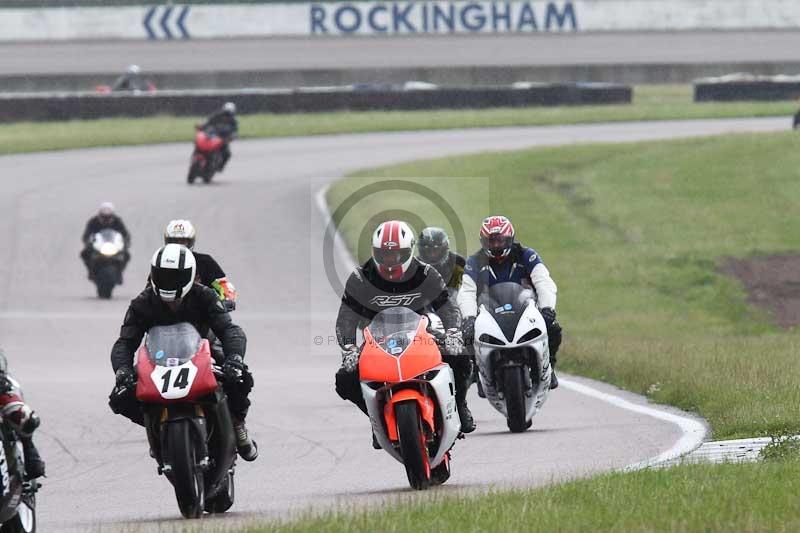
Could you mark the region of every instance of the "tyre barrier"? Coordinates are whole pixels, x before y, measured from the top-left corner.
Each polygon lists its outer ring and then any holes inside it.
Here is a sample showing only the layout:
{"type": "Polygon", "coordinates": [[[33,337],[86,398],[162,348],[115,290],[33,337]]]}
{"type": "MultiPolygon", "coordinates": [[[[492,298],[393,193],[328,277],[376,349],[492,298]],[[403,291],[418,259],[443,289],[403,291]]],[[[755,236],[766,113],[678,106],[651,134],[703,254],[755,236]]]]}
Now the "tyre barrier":
{"type": "Polygon", "coordinates": [[[756,76],[744,74],[737,74],[715,78],[707,78],[694,81],[694,102],[731,101],[769,101],[796,100],[800,95],[800,76],[756,76]]]}
{"type": "Polygon", "coordinates": [[[472,109],[500,107],[619,104],[627,104],[632,102],[632,87],[610,84],[518,84],[504,87],[464,87],[452,88],[418,87],[399,89],[395,87],[377,85],[325,88],[309,88],[286,90],[186,91],[163,91],[136,94],[126,93],[101,94],[97,93],[8,93],[0,96],[0,122],[93,119],[110,117],[167,115],[184,116],[204,116],[227,100],[234,101],[242,114],[271,113],[322,112],[346,110],[395,110],[472,109]]]}

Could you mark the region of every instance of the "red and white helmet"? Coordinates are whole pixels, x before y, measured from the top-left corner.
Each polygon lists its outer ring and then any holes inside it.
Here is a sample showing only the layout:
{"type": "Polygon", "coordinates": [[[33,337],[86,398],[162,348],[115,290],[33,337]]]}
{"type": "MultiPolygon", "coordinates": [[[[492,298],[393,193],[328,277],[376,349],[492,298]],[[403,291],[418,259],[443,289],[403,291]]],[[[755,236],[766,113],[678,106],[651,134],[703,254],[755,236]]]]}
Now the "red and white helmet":
{"type": "Polygon", "coordinates": [[[507,217],[498,215],[488,217],[483,220],[480,231],[480,240],[482,248],[489,257],[496,260],[503,260],[510,253],[512,245],[514,241],[515,232],[512,223],[507,217]]]}
{"type": "Polygon", "coordinates": [[[415,232],[406,222],[398,221],[387,221],[379,225],[373,234],[372,243],[372,256],[380,275],[385,279],[391,281],[399,281],[408,270],[412,261],[415,242],[415,232]]]}

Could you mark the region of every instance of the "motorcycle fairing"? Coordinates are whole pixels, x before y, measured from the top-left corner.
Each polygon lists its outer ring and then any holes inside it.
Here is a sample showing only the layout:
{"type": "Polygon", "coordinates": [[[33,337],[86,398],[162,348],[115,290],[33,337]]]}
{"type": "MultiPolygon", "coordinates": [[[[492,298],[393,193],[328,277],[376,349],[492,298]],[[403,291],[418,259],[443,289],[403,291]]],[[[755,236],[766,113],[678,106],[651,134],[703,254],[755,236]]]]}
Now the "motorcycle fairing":
{"type": "Polygon", "coordinates": [[[217,382],[213,371],[210,347],[207,339],[202,339],[199,350],[190,358],[184,362],[177,358],[161,357],[156,359],[156,354],[150,354],[145,343],[141,346],[137,354],[137,372],[138,376],[136,394],[138,400],[147,403],[164,403],[196,401],[214,392],[217,388],[217,382]]]}

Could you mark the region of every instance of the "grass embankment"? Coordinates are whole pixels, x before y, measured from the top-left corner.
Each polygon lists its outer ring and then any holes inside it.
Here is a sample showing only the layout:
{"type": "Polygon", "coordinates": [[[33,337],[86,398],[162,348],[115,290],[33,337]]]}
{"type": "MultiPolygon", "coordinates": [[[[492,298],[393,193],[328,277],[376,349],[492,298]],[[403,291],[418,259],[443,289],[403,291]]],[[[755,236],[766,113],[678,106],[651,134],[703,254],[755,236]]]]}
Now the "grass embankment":
{"type": "MultiPolygon", "coordinates": [[[[732,136],[628,145],[591,145],[423,161],[370,171],[340,182],[328,194],[334,208],[356,188],[380,178],[407,177],[441,193],[460,214],[474,251],[478,222],[489,212],[503,212],[513,219],[521,241],[539,248],[560,286],[559,315],[566,330],[560,367],[611,382],[659,401],[695,411],[710,420],[716,439],[800,432],[799,329],[783,331],[770,324],[767,314],[748,307],[740,284],[717,273],[720,257],[795,252],[800,248],[799,183],[800,156],[793,134],[732,136]]],[[[441,496],[430,502],[305,520],[279,527],[291,531],[418,531],[421,524],[434,531],[797,531],[800,527],[800,457],[796,446],[772,447],[764,464],[687,465],[671,469],[609,474],[543,489],[448,499],[441,496]]],[[[360,226],[383,210],[401,206],[426,222],[450,227],[440,212],[421,196],[394,191],[369,197],[340,222],[348,241],[365,245],[360,226]]]]}
{"type": "Polygon", "coordinates": [[[433,493],[430,500],[420,504],[406,503],[370,512],[366,511],[302,520],[285,525],[276,525],[247,529],[251,533],[286,532],[410,532],[427,531],[480,532],[497,531],[520,532],[526,531],[705,532],[741,531],[788,532],[800,530],[800,460],[741,465],[701,465],[677,467],[669,470],[651,470],[626,474],[614,473],[537,490],[497,493],[479,497],[445,497],[433,493]]]}
{"type": "MultiPolygon", "coordinates": [[[[691,86],[668,86],[636,86],[634,94],[634,102],[630,105],[560,107],[505,108],[481,110],[435,111],[359,112],[275,115],[248,115],[241,118],[241,138],[258,138],[386,131],[544,125],[620,121],[777,116],[788,116],[796,110],[792,102],[692,103],[691,86]]],[[[201,117],[151,117],[134,119],[111,119],[42,123],[18,123],[5,125],[0,131],[0,154],[105,146],[132,145],[191,141],[194,124],[200,121],[201,117]]]]}

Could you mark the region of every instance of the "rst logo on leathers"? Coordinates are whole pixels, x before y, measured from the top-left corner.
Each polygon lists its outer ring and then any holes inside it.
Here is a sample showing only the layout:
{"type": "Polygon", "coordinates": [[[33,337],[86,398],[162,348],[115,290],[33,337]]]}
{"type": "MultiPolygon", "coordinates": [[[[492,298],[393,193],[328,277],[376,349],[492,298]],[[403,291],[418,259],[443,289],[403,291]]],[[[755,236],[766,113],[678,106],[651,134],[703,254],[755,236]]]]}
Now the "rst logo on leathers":
{"type": "Polygon", "coordinates": [[[386,307],[409,306],[417,299],[421,297],[421,293],[410,293],[412,294],[394,295],[380,295],[373,297],[370,303],[380,307],[386,307]]]}

